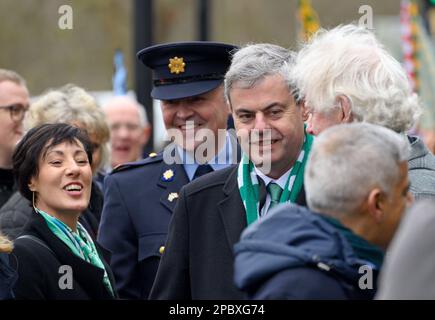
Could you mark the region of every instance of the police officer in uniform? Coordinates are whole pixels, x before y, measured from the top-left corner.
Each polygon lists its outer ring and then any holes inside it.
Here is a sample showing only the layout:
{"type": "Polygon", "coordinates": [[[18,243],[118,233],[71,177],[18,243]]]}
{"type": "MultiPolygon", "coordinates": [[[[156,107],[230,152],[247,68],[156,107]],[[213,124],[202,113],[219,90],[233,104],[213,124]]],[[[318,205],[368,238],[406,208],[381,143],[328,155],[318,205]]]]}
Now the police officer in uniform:
{"type": "Polygon", "coordinates": [[[182,186],[204,174],[227,167],[238,162],[239,152],[236,139],[226,131],[227,122],[230,111],[224,97],[223,80],[231,59],[231,53],[236,47],[227,44],[212,42],[179,42],[148,47],[138,53],[138,58],[153,71],[154,86],[150,96],[161,101],[162,114],[166,128],[173,141],[159,154],[152,153],[147,159],[119,166],[104,180],[104,204],[98,239],[99,243],[113,254],[110,263],[115,276],[118,292],[121,298],[134,299],[147,299],[151,289],[167,236],[169,222],[178,197],[178,193],[182,186]]]}

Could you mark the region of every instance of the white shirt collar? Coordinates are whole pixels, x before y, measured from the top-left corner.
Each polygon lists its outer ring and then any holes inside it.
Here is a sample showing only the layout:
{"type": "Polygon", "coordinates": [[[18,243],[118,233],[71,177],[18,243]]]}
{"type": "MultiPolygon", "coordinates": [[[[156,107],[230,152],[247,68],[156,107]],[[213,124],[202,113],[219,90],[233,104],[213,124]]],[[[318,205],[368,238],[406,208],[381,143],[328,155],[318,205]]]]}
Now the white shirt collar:
{"type": "Polygon", "coordinates": [[[287,180],[291,172],[292,168],[292,167],[286,172],[278,179],[273,179],[269,177],[264,174],[258,169],[254,166],[254,169],[257,175],[257,176],[261,178],[265,184],[266,188],[267,187],[269,183],[273,182],[277,184],[284,190],[287,180]]]}
{"type": "MultiPolygon", "coordinates": [[[[214,171],[222,169],[232,165],[233,153],[238,151],[232,149],[233,144],[232,144],[228,131],[226,135],[225,145],[221,148],[214,158],[207,163],[212,167],[214,171]]],[[[182,148],[176,144],[176,149],[180,158],[185,160],[183,165],[190,182],[192,180],[196,170],[199,165],[195,160],[194,154],[187,152],[182,148]]]]}

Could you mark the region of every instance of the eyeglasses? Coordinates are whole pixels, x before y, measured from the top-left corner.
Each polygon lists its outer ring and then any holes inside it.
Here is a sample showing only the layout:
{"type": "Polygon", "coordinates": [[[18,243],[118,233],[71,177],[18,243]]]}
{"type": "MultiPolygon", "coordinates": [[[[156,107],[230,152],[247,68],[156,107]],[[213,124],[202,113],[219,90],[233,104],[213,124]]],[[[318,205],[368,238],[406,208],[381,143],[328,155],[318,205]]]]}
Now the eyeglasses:
{"type": "Polygon", "coordinates": [[[117,131],[121,129],[123,127],[125,127],[128,132],[132,132],[137,130],[141,127],[139,125],[131,123],[115,123],[111,125],[110,128],[111,131],[117,131]]]}
{"type": "Polygon", "coordinates": [[[14,105],[4,106],[0,106],[0,109],[3,110],[8,110],[10,114],[11,120],[15,121],[16,122],[22,121],[26,112],[28,111],[29,107],[28,105],[16,104],[12,104],[14,105]]]}

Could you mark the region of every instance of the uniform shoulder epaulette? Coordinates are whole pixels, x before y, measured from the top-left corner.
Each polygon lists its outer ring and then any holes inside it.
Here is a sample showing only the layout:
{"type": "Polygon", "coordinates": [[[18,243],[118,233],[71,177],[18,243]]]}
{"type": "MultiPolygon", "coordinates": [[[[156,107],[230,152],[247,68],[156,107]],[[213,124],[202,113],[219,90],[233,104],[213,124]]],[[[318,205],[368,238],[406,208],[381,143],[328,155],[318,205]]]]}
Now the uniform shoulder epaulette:
{"type": "Polygon", "coordinates": [[[144,159],[138,161],[121,164],[115,167],[111,173],[111,174],[116,173],[130,169],[140,167],[145,165],[162,161],[163,157],[163,153],[159,153],[159,154],[152,152],[154,153],[150,153],[148,157],[144,159]]]}

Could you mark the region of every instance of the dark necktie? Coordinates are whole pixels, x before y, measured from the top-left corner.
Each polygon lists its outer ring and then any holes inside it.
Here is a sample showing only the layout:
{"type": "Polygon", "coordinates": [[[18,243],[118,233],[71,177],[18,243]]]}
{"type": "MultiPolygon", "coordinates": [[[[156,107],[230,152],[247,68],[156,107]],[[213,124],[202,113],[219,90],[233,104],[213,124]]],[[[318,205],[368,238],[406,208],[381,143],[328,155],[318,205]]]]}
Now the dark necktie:
{"type": "Polygon", "coordinates": [[[194,180],[199,177],[205,174],[209,173],[213,171],[213,169],[210,165],[206,164],[203,164],[198,166],[193,177],[193,181],[194,180]]]}
{"type": "Polygon", "coordinates": [[[282,188],[277,184],[272,182],[268,184],[267,189],[268,192],[270,196],[271,201],[269,206],[268,211],[278,204],[282,193],[282,188]]]}

